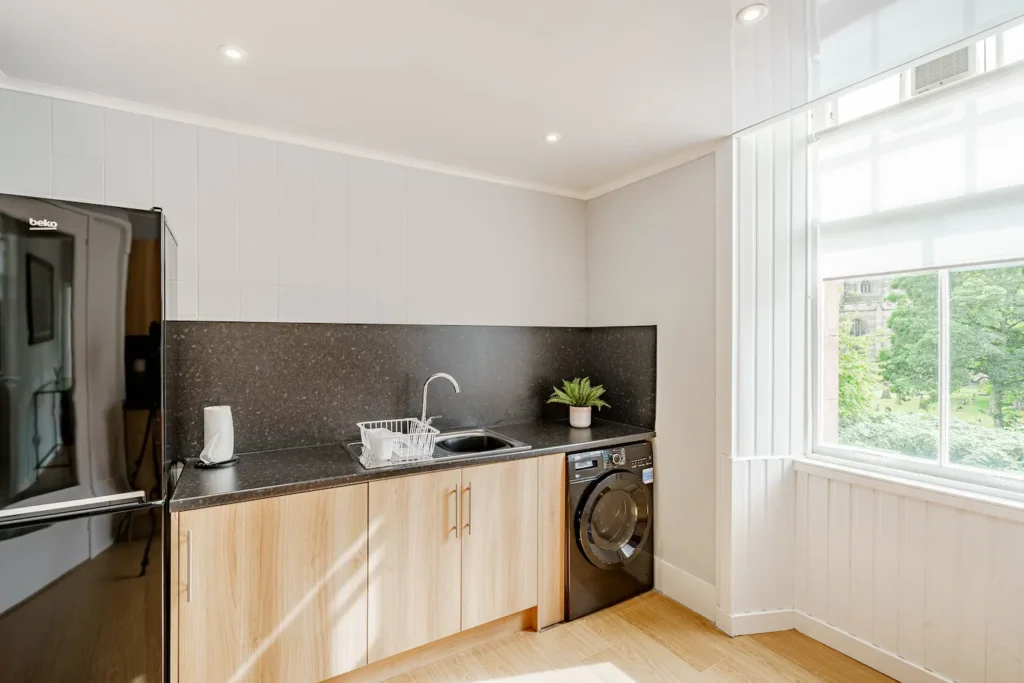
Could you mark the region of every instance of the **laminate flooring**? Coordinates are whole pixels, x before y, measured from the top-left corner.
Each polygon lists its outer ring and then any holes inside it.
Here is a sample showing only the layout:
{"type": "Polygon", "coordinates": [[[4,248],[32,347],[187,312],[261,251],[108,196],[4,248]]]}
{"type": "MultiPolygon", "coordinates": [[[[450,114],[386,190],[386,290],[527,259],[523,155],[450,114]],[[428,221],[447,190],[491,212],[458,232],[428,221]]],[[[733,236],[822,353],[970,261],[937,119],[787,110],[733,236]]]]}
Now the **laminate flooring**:
{"type": "Polygon", "coordinates": [[[658,593],[652,592],[576,621],[551,627],[540,633],[524,631],[508,635],[390,679],[393,683],[501,682],[506,683],[678,683],[773,683],[777,682],[816,683],[873,683],[893,680],[795,631],[730,638],[715,628],[712,623],[658,593]]]}

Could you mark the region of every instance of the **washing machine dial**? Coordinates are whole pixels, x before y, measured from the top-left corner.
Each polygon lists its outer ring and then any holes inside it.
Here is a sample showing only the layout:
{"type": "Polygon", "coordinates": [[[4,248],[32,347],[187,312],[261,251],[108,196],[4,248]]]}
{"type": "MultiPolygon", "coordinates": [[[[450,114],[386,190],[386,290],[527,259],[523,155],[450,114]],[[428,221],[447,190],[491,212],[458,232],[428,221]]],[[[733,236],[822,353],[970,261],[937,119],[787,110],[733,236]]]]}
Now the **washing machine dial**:
{"type": "Polygon", "coordinates": [[[613,465],[617,466],[621,466],[625,465],[625,455],[624,451],[613,451],[612,456],[612,461],[613,465]]]}

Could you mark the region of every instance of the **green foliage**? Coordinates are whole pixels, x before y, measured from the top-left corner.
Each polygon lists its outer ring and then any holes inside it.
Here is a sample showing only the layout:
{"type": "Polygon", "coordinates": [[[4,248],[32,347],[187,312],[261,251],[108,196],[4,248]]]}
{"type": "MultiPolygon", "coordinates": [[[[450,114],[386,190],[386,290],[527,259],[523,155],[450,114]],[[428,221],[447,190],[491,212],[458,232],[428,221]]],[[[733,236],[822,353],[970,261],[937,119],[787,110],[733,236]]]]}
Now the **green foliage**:
{"type": "Polygon", "coordinates": [[[844,315],[840,321],[838,342],[839,352],[839,369],[838,396],[840,424],[850,424],[868,413],[871,403],[880,384],[880,379],[877,364],[872,360],[871,353],[874,344],[878,343],[883,333],[878,332],[867,335],[855,336],[852,331],[854,319],[853,315],[844,315]]]}
{"type": "Polygon", "coordinates": [[[950,274],[950,315],[951,385],[953,389],[964,386],[974,378],[980,378],[990,396],[989,411],[997,428],[1016,423],[1016,414],[1007,409],[1024,395],[1024,282],[1024,267],[1009,267],[956,272],[950,274]]]}
{"type": "MultiPolygon", "coordinates": [[[[1014,266],[951,272],[949,278],[950,392],[954,394],[949,431],[950,462],[1014,472],[1024,472],[1024,427],[1021,423],[1021,412],[1024,407],[1024,267],[1014,266]],[[969,417],[971,410],[988,413],[992,420],[986,427],[969,417]],[[971,409],[956,405],[956,396],[970,396],[971,409]]],[[[851,335],[848,321],[840,325],[840,408],[839,439],[842,444],[895,452],[918,457],[935,458],[938,452],[939,423],[937,415],[923,413],[938,400],[939,278],[934,274],[893,277],[888,302],[895,305],[888,322],[888,343],[877,358],[882,380],[899,403],[889,412],[872,414],[867,410],[878,394],[865,365],[865,351],[851,335]],[[905,413],[899,407],[906,401],[916,400],[919,412],[905,413]]]]}
{"type": "Polygon", "coordinates": [[[884,357],[882,375],[889,385],[890,391],[902,401],[917,397],[921,408],[925,409],[938,399],[938,277],[934,274],[895,277],[891,283],[892,291],[886,299],[897,305],[888,321],[891,345],[884,357]]]}
{"type": "MultiPolygon", "coordinates": [[[[895,452],[918,457],[934,459],[938,451],[938,420],[936,416],[920,414],[884,413],[840,427],[840,444],[895,452]]],[[[949,422],[950,460],[955,463],[1011,472],[1024,472],[1024,432],[1013,430],[989,428],[954,419],[949,422]]]]}
{"type": "Polygon", "coordinates": [[[589,378],[575,378],[571,381],[563,379],[563,389],[553,387],[553,392],[546,403],[555,403],[568,405],[574,407],[595,407],[599,410],[603,407],[610,407],[610,405],[600,398],[605,392],[603,385],[591,386],[589,378]]]}
{"type": "MultiPolygon", "coordinates": [[[[953,272],[950,276],[950,386],[953,391],[978,381],[990,396],[989,411],[997,428],[1014,422],[1016,415],[1007,412],[1007,408],[1024,397],[1024,267],[1009,267],[953,272]]],[[[894,291],[887,297],[896,307],[888,323],[891,333],[891,347],[882,355],[883,375],[893,393],[902,400],[918,398],[923,410],[937,400],[938,378],[938,277],[929,274],[895,277],[891,284],[894,291]]]]}

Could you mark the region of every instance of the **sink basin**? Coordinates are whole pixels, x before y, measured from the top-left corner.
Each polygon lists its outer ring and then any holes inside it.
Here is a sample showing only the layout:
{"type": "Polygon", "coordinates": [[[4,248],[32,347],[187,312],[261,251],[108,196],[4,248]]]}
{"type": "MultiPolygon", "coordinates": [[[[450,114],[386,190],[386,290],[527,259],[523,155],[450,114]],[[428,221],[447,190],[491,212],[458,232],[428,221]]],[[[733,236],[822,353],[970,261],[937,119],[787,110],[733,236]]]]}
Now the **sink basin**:
{"type": "MultiPolygon", "coordinates": [[[[530,449],[529,445],[486,429],[468,429],[441,434],[436,437],[432,459],[454,459],[471,457],[477,455],[521,452],[530,449]]],[[[361,442],[345,443],[344,448],[352,458],[365,468],[369,467],[360,458],[363,450],[361,442]]],[[[408,461],[395,461],[391,462],[376,462],[371,468],[397,466],[410,463],[408,461]]]]}
{"type": "Polygon", "coordinates": [[[496,453],[517,452],[530,449],[529,445],[485,429],[473,429],[451,432],[439,435],[436,439],[435,458],[442,457],[464,456],[496,453]]]}

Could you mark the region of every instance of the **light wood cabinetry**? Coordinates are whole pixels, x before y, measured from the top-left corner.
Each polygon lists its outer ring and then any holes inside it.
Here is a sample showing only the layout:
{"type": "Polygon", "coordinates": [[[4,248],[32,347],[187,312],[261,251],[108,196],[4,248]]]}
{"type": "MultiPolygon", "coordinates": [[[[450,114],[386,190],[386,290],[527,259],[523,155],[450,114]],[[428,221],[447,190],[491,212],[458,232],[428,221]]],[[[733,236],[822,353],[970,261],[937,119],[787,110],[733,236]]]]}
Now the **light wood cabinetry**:
{"type": "Polygon", "coordinates": [[[177,667],[179,683],[234,681],[321,681],[366,664],[367,584],[367,484],[182,512],[178,518],[177,598],[177,667]]]}
{"type": "Polygon", "coordinates": [[[537,459],[525,459],[510,462],[462,468],[462,568],[462,629],[466,630],[537,605],[537,459]]]}
{"type": "Polygon", "coordinates": [[[538,504],[537,565],[538,569],[537,628],[541,629],[564,620],[565,608],[564,596],[567,525],[566,520],[566,454],[554,454],[538,457],[538,504]]]}
{"type": "Polygon", "coordinates": [[[364,484],[181,512],[172,516],[170,634],[172,683],[256,681],[314,682],[349,674],[359,680],[424,658],[453,639],[511,629],[524,622],[544,626],[561,620],[564,544],[564,455],[558,455],[377,480],[364,484]]]}
{"type": "Polygon", "coordinates": [[[369,486],[369,558],[370,568],[368,625],[369,637],[368,661],[374,662],[459,632],[460,614],[461,541],[458,527],[459,495],[462,472],[458,469],[371,482],[369,486]]]}

